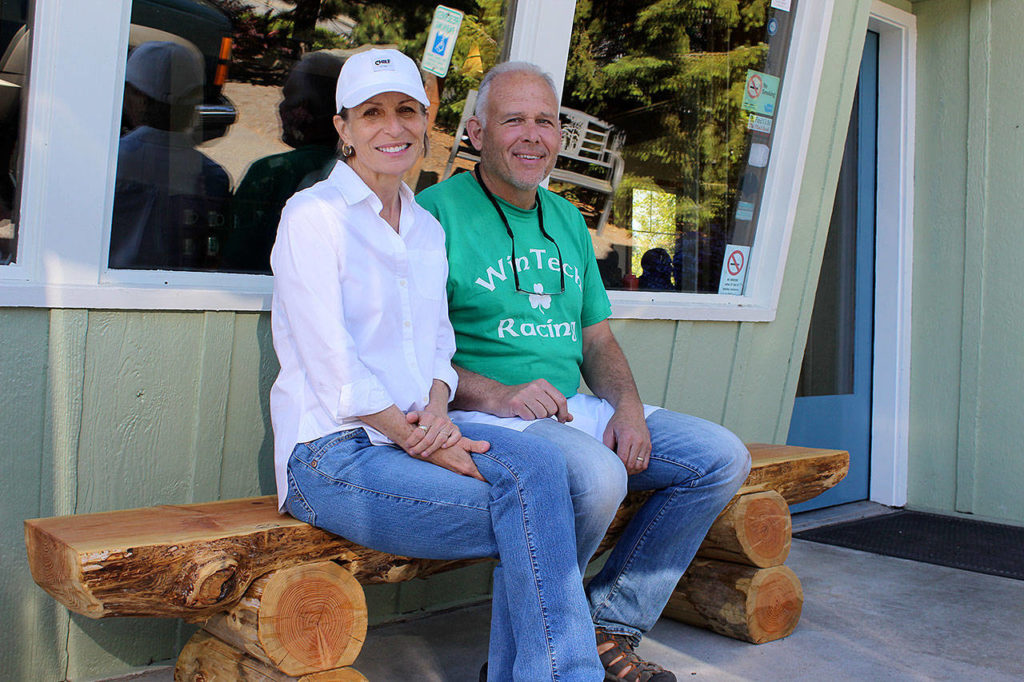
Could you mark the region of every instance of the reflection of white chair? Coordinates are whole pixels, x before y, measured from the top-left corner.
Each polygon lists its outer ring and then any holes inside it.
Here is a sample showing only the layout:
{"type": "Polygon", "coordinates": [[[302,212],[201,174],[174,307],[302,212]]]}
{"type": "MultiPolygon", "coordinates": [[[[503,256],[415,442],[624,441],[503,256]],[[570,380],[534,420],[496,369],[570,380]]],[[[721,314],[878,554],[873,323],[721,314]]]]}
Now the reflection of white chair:
{"type": "MultiPolygon", "coordinates": [[[[597,226],[598,232],[602,230],[610,214],[615,192],[621,181],[624,169],[624,162],[620,153],[624,140],[624,133],[610,124],[578,110],[563,107],[560,114],[562,142],[558,160],[550,177],[552,181],[571,184],[604,194],[606,198],[597,226]],[[567,161],[573,170],[563,166],[567,161]]],[[[477,96],[477,90],[470,90],[465,101],[464,108],[442,179],[448,178],[452,174],[456,158],[475,162],[479,160],[479,155],[464,136],[466,123],[473,114],[477,96]]]]}

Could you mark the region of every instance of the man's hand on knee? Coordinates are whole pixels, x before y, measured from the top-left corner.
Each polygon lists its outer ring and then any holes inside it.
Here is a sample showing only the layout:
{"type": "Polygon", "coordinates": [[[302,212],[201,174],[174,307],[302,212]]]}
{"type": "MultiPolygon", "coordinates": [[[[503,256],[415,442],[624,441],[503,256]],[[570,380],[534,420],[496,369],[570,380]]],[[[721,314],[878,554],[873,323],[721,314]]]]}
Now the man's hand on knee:
{"type": "Polygon", "coordinates": [[[501,416],[511,417],[516,416],[525,420],[534,420],[555,416],[558,421],[564,423],[572,420],[572,415],[568,412],[566,397],[545,379],[537,379],[528,383],[502,387],[501,403],[503,407],[501,416]]]}
{"type": "Polygon", "coordinates": [[[603,442],[608,448],[613,449],[624,464],[628,473],[633,474],[641,472],[647,469],[652,448],[650,434],[641,408],[638,414],[635,410],[628,411],[617,410],[607,425],[603,435],[603,442]]]}

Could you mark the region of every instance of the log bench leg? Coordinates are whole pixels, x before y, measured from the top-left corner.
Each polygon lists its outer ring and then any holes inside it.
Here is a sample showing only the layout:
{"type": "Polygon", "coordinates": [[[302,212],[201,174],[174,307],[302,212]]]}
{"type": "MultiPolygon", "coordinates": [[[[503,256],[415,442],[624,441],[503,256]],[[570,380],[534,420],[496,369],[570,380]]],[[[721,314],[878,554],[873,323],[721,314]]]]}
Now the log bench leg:
{"type": "Polygon", "coordinates": [[[792,633],[798,622],[802,611],[803,595],[799,580],[792,570],[783,565],[791,546],[792,526],[788,504],[780,494],[774,491],[740,494],[725,508],[713,525],[698,553],[682,578],[663,612],[666,616],[685,623],[709,629],[720,634],[758,644],[783,638],[792,633]]]}
{"type": "Polygon", "coordinates": [[[182,652],[178,667],[188,674],[195,666],[196,654],[215,662],[215,666],[242,665],[246,670],[258,668],[257,663],[285,676],[279,679],[306,679],[304,675],[319,674],[345,667],[354,662],[365,641],[367,625],[367,612],[363,588],[350,572],[331,560],[273,571],[253,581],[243,598],[228,610],[211,617],[204,626],[204,631],[214,636],[215,642],[208,638],[192,643],[182,652]]]}
{"type": "Polygon", "coordinates": [[[190,639],[179,656],[174,673],[174,682],[281,682],[295,680],[303,682],[368,682],[367,678],[353,668],[342,668],[311,673],[300,676],[290,676],[271,666],[246,654],[205,631],[201,629],[190,639]]]}
{"type": "Polygon", "coordinates": [[[697,556],[765,568],[783,564],[788,556],[791,544],[792,532],[791,516],[785,499],[775,490],[738,495],[730,502],[715,521],[697,552],[697,556]]]}
{"type": "Polygon", "coordinates": [[[720,634],[758,644],[780,639],[792,633],[798,623],[802,609],[803,595],[800,581],[792,570],[785,566],[758,568],[707,559],[695,559],[683,577],[664,610],[665,615],[681,622],[709,629],[720,634]]]}

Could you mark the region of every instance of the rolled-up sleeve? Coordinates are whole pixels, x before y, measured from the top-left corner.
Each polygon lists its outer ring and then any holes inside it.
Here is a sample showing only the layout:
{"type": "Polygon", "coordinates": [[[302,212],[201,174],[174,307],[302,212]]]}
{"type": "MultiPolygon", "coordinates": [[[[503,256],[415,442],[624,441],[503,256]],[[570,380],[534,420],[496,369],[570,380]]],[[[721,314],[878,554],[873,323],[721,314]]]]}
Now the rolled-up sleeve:
{"type": "Polygon", "coordinates": [[[309,385],[323,409],[339,421],[346,417],[366,415],[381,411],[394,403],[383,384],[360,359],[352,336],[346,331],[340,270],[343,266],[334,234],[322,227],[330,221],[322,205],[314,200],[290,202],[284,209],[271,259],[274,276],[274,294],[287,320],[290,337],[287,341],[293,350],[309,385]]]}

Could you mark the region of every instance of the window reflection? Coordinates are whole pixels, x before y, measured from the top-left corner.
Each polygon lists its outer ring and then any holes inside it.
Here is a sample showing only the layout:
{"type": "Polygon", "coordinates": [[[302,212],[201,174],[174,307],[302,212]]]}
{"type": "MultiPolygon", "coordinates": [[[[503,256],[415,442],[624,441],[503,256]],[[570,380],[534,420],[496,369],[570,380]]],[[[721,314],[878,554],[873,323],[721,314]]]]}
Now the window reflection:
{"type": "MultiPolygon", "coordinates": [[[[385,2],[221,0],[134,0],[132,46],[126,73],[123,132],[119,147],[109,261],[111,268],[209,270],[269,274],[269,257],[282,207],[293,193],[327,177],[335,161],[337,137],[333,124],[335,80],[346,57],[370,46],[396,47],[419,61],[436,4],[393,0],[385,2]],[[175,86],[159,97],[141,87],[139,73],[144,73],[143,83],[161,76],[175,86]],[[173,5],[175,12],[172,23],[149,11],[156,5],[173,5]],[[154,25],[145,31],[135,30],[140,22],[154,25]]],[[[430,153],[405,179],[416,190],[435,183],[442,174],[467,95],[499,57],[505,22],[502,0],[456,0],[443,3],[465,13],[448,73],[443,78],[423,73],[429,98],[430,153]]]]}
{"type": "Polygon", "coordinates": [[[285,82],[282,91],[283,98],[278,108],[282,130],[281,141],[293,149],[254,161],[247,170],[234,195],[232,230],[225,246],[224,268],[245,272],[270,272],[269,254],[274,242],[282,208],[292,194],[325,178],[333,166],[339,136],[333,124],[336,82],[344,60],[330,53],[313,53],[303,57],[295,66],[285,82]]]}
{"type": "Polygon", "coordinates": [[[227,225],[231,183],[224,168],[196,149],[197,106],[202,100],[205,81],[202,56],[196,48],[169,41],[151,41],[136,47],[128,58],[123,110],[131,130],[121,138],[118,150],[109,263],[111,268],[212,269],[220,264],[220,246],[227,225]]]}
{"type": "Polygon", "coordinates": [[[0,255],[0,266],[16,262],[18,233],[18,195],[20,176],[22,137],[21,118],[29,52],[30,34],[28,24],[28,0],[0,3],[0,175],[0,255]]]}
{"type": "MultiPolygon", "coordinates": [[[[732,246],[750,246],[754,239],[793,19],[798,3],[794,0],[785,11],[764,0],[609,0],[577,3],[563,104],[615,128],[622,147],[611,149],[625,161],[621,177],[604,174],[600,167],[575,165],[570,169],[588,178],[552,176],[552,187],[580,206],[591,227],[594,246],[608,288],[718,293],[723,282],[723,264],[732,246]],[[607,212],[608,189],[592,187],[595,177],[612,182],[612,211],[607,212]]],[[[742,293],[742,282],[733,280],[733,287],[720,293],[742,293]]]]}

